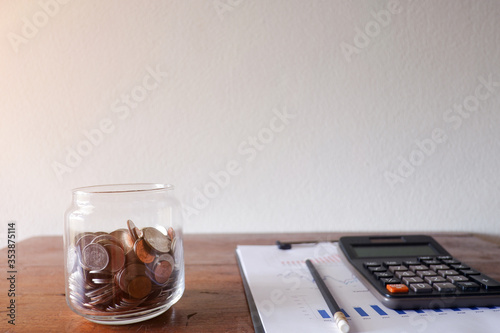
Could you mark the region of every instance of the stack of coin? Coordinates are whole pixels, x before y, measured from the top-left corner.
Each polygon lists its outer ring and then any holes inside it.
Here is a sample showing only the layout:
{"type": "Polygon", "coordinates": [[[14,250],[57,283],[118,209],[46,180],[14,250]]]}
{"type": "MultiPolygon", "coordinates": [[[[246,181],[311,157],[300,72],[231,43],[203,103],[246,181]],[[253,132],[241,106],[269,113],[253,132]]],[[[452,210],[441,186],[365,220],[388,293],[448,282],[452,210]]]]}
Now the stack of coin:
{"type": "Polygon", "coordinates": [[[127,229],[119,229],[110,233],[100,232],[90,232],[77,235],[68,255],[69,286],[70,298],[72,305],[81,312],[94,315],[125,314],[157,307],[163,305],[176,287],[179,274],[180,266],[175,260],[177,238],[172,227],[167,230],[151,227],[138,229],[130,219],[127,223],[127,229]]]}

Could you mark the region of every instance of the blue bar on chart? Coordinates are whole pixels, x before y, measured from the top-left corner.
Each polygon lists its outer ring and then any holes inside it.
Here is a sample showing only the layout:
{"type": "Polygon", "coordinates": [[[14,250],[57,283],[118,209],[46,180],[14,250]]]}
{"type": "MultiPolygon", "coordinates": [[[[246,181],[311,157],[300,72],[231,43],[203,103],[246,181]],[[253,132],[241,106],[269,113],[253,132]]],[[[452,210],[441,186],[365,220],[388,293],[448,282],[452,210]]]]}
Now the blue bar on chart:
{"type": "Polygon", "coordinates": [[[494,306],[489,306],[486,308],[491,309],[495,309],[498,307],[494,306]]]}
{"type": "Polygon", "coordinates": [[[456,312],[458,312],[462,310],[459,308],[452,308],[450,309],[456,312]]]}
{"type": "Polygon", "coordinates": [[[387,316],[388,314],[378,306],[376,305],[371,305],[371,306],[379,315],[383,316],[387,316]]]}
{"type": "Polygon", "coordinates": [[[318,310],[318,311],[322,318],[331,318],[328,313],[324,310],[318,310]]]}
{"type": "Polygon", "coordinates": [[[347,318],[351,317],[348,315],[344,309],[340,309],[347,318]]]}
{"type": "Polygon", "coordinates": [[[406,314],[405,311],[401,310],[394,310],[395,312],[401,315],[405,315],[406,314]]]}
{"type": "Polygon", "coordinates": [[[438,307],[437,309],[433,309],[433,311],[436,311],[434,312],[440,313],[444,311],[440,309],[438,307]]]}
{"type": "Polygon", "coordinates": [[[358,313],[358,314],[362,316],[363,317],[365,317],[370,316],[360,307],[356,307],[354,308],[358,313]]]}
{"type": "Polygon", "coordinates": [[[416,312],[420,314],[426,313],[422,310],[415,310],[415,312],[416,312]]]}
{"type": "Polygon", "coordinates": [[[470,307],[471,310],[479,310],[479,308],[477,307],[470,307]]]}

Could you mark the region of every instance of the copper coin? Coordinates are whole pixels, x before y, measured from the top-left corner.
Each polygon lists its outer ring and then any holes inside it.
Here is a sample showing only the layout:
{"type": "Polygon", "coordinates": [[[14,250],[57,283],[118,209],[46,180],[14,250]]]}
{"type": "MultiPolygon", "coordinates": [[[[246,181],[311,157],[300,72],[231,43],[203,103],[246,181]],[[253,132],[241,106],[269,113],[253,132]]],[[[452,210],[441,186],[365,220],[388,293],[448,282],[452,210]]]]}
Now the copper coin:
{"type": "Polygon", "coordinates": [[[127,226],[131,236],[133,238],[134,242],[139,238],[138,232],[137,231],[139,230],[131,220],[128,220],[127,222],[127,226]]]}
{"type": "Polygon", "coordinates": [[[146,276],[137,276],[128,283],[128,294],[134,298],[138,299],[146,297],[151,291],[151,287],[152,287],[150,279],[146,276]]]}
{"type": "Polygon", "coordinates": [[[108,264],[109,260],[109,256],[106,250],[102,245],[94,243],[86,245],[82,252],[82,265],[87,269],[93,271],[99,271],[104,269],[108,264]]]}
{"type": "Polygon", "coordinates": [[[171,244],[171,240],[157,229],[152,227],[148,227],[143,229],[144,239],[151,248],[157,252],[162,253],[166,253],[170,251],[171,244]]]}
{"type": "Polygon", "coordinates": [[[156,257],[152,254],[150,249],[144,240],[145,239],[139,239],[135,242],[134,246],[134,250],[138,258],[144,263],[152,263],[155,258],[156,257]]]}
{"type": "Polygon", "coordinates": [[[121,244],[125,253],[126,254],[133,249],[134,244],[134,240],[127,229],[119,229],[110,233],[110,235],[114,236],[121,244]]]}
{"type": "Polygon", "coordinates": [[[156,265],[161,261],[166,261],[170,262],[171,266],[174,267],[175,260],[173,256],[169,254],[163,254],[159,256],[158,256],[154,263],[154,265],[156,265]]]}
{"type": "Polygon", "coordinates": [[[168,261],[161,261],[155,266],[154,271],[154,275],[155,281],[156,281],[161,284],[167,282],[170,277],[173,270],[173,265],[168,261]]]}
{"type": "Polygon", "coordinates": [[[117,276],[117,281],[120,288],[122,290],[125,292],[128,292],[128,285],[131,280],[138,276],[145,276],[145,266],[142,264],[133,264],[126,266],[124,270],[120,271],[117,276]]]}
{"type": "Polygon", "coordinates": [[[124,252],[122,248],[114,244],[107,244],[103,246],[107,251],[110,259],[108,264],[106,268],[108,269],[112,272],[116,272],[120,270],[124,267],[125,261],[125,256],[124,252]]]}
{"type": "Polygon", "coordinates": [[[175,237],[175,232],[173,228],[172,227],[168,227],[170,228],[167,231],[167,233],[171,240],[173,241],[175,237]]]}
{"type": "Polygon", "coordinates": [[[134,250],[133,250],[126,253],[125,258],[125,265],[134,264],[140,264],[142,263],[138,257],[137,256],[134,250]]]}
{"type": "Polygon", "coordinates": [[[95,243],[103,245],[110,244],[114,244],[118,246],[122,247],[121,242],[115,237],[109,234],[105,234],[107,235],[100,235],[95,237],[92,241],[92,243],[95,243]]]}

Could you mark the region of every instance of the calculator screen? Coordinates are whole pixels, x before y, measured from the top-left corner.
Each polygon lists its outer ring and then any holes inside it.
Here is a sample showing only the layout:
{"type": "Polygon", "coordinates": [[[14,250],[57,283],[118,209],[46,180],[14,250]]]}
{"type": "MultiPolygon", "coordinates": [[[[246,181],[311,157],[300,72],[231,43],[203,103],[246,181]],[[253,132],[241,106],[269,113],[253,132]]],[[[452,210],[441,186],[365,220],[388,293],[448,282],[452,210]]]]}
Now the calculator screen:
{"type": "Polygon", "coordinates": [[[428,244],[418,244],[396,245],[384,245],[380,244],[375,246],[371,245],[365,245],[359,246],[353,245],[353,248],[358,258],[383,257],[395,257],[399,256],[403,257],[414,256],[421,256],[438,255],[437,251],[436,251],[428,244]]]}

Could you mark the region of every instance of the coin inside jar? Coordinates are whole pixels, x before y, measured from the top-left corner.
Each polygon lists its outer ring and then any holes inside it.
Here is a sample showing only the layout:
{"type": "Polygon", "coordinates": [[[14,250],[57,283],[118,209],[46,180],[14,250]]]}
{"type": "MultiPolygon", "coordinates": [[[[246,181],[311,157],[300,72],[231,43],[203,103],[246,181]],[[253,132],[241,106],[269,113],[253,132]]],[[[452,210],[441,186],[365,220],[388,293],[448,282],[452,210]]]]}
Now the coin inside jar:
{"type": "Polygon", "coordinates": [[[128,220],[127,222],[127,226],[131,236],[132,236],[133,240],[134,241],[135,241],[140,238],[141,234],[141,232],[139,228],[137,228],[133,222],[134,221],[128,220]]]}
{"type": "Polygon", "coordinates": [[[151,227],[143,228],[143,237],[146,242],[151,248],[157,252],[162,253],[169,253],[171,245],[171,240],[165,235],[155,228],[151,227]]]}
{"type": "Polygon", "coordinates": [[[164,303],[169,298],[178,278],[180,267],[175,265],[174,252],[176,236],[173,228],[166,228],[161,225],[139,229],[129,220],[126,228],[118,229],[108,233],[102,232],[83,232],[76,234],[73,238],[74,247],[69,249],[66,262],[69,275],[69,301],[78,311],[94,314],[124,313],[137,310],[146,310],[164,303]]]}
{"type": "Polygon", "coordinates": [[[110,271],[112,272],[116,272],[123,268],[123,267],[125,263],[125,256],[124,252],[122,248],[114,244],[106,244],[104,246],[107,251],[109,255],[109,262],[106,268],[110,271]]]}
{"type": "Polygon", "coordinates": [[[110,235],[114,236],[121,244],[125,253],[126,254],[133,249],[134,243],[134,241],[130,233],[127,229],[119,229],[110,233],[110,235]]]}
{"type": "Polygon", "coordinates": [[[170,228],[167,231],[167,233],[171,240],[174,240],[175,236],[175,232],[173,228],[172,227],[168,227],[170,228]]]}
{"type": "Polygon", "coordinates": [[[108,264],[109,260],[109,256],[106,250],[102,245],[94,243],[86,245],[82,252],[82,265],[87,269],[91,271],[99,271],[104,269],[108,264]]]}
{"type": "Polygon", "coordinates": [[[78,254],[81,255],[82,252],[86,245],[90,244],[95,237],[96,237],[94,233],[86,233],[78,237],[78,239],[75,244],[76,249],[78,254]]]}
{"type": "Polygon", "coordinates": [[[146,276],[145,267],[143,264],[132,264],[130,265],[129,265],[117,275],[117,281],[119,286],[121,290],[128,293],[128,286],[130,282],[131,281],[135,278],[139,276],[146,276]]]}
{"type": "Polygon", "coordinates": [[[144,239],[139,239],[135,242],[134,246],[134,250],[139,260],[140,260],[144,263],[150,263],[154,261],[155,257],[151,252],[151,251],[146,243],[145,243],[144,239]]]}
{"type": "Polygon", "coordinates": [[[161,261],[155,266],[154,271],[154,275],[155,281],[156,281],[160,284],[165,284],[163,283],[167,282],[170,277],[173,270],[173,265],[168,261],[161,261]]]}
{"type": "Polygon", "coordinates": [[[115,237],[109,234],[105,234],[107,235],[100,235],[95,237],[92,241],[92,243],[95,243],[103,245],[103,246],[109,244],[114,244],[118,246],[123,248],[121,242],[115,237]]]}
{"type": "Polygon", "coordinates": [[[151,280],[146,276],[137,276],[132,279],[128,284],[128,289],[127,291],[129,295],[135,298],[141,298],[145,297],[150,293],[152,285],[151,284],[151,280]]]}

